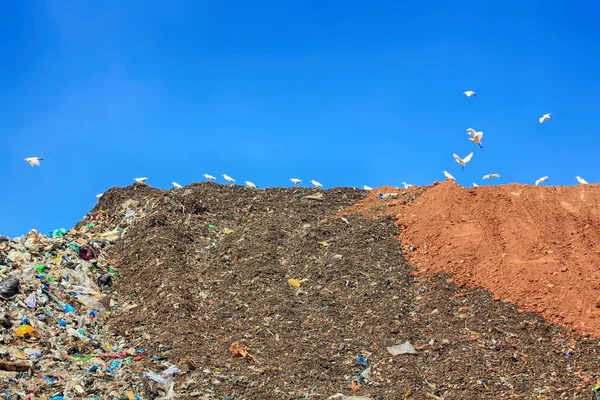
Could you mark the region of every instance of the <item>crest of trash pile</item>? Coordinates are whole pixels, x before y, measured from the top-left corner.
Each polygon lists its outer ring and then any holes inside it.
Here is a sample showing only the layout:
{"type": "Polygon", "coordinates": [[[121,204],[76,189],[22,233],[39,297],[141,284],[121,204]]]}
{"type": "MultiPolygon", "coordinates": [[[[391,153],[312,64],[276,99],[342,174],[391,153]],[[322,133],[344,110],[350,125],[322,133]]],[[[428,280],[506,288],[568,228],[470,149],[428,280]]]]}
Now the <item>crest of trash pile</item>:
{"type": "Polygon", "coordinates": [[[103,313],[121,307],[111,296],[113,278],[118,276],[118,270],[106,256],[106,249],[119,239],[136,217],[143,214],[144,210],[137,201],[128,200],[123,206],[123,212],[118,219],[110,219],[101,211],[86,217],[85,221],[69,231],[62,228],[43,234],[34,229],[24,236],[12,239],[0,236],[0,397],[6,399],[44,399],[57,400],[74,398],[113,399],[172,398],[174,384],[172,376],[180,372],[178,367],[146,354],[144,350],[131,347],[122,340],[108,334],[103,327],[103,313]],[[144,358],[151,360],[159,373],[145,368],[144,358]]]}

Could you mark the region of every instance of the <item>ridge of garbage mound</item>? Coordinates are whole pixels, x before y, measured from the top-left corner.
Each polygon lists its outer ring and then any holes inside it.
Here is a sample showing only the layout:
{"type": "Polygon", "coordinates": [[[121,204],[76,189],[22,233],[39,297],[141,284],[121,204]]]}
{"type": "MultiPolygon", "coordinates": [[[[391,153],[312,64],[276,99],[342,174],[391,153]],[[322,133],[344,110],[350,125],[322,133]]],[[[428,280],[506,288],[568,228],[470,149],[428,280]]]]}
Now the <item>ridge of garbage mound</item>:
{"type": "MultiPolygon", "coordinates": [[[[353,399],[440,398],[457,399],[523,397],[544,399],[591,397],[600,367],[598,341],[551,324],[534,313],[522,312],[506,301],[497,301],[484,289],[456,284],[453,275],[426,274],[405,262],[397,221],[388,215],[393,208],[361,190],[342,188],[323,190],[303,188],[255,190],[243,187],[201,183],[167,191],[138,185],[108,190],[87,217],[68,233],[54,232],[55,240],[36,233],[22,243],[0,240],[0,283],[10,275],[19,275],[20,291],[0,305],[13,326],[0,328],[0,373],[0,394],[12,399],[77,397],[111,399],[353,399]],[[15,336],[23,317],[33,320],[38,312],[26,306],[33,291],[50,307],[46,321],[31,321],[43,338],[15,336]],[[29,267],[42,260],[48,266],[44,278],[28,276],[29,267]],[[373,218],[343,212],[363,206],[370,201],[373,218]],[[6,261],[9,251],[31,254],[32,260],[6,261]],[[4,371],[3,365],[16,365],[26,359],[28,371],[4,371]],[[88,287],[90,300],[79,293],[88,287]]],[[[394,201],[405,208],[420,201],[431,188],[411,188],[394,201]]]]}

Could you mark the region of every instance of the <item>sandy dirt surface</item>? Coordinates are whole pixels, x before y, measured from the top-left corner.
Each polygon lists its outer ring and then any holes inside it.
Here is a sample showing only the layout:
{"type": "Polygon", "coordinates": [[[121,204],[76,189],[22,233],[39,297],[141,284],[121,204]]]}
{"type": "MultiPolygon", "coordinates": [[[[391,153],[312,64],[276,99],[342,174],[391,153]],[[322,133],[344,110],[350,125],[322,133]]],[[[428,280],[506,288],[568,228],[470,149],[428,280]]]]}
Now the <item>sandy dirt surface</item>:
{"type": "Polygon", "coordinates": [[[389,187],[377,188],[364,200],[349,210],[372,216],[379,214],[393,215],[400,230],[404,253],[410,263],[434,272],[454,273],[458,282],[481,286],[492,291],[496,299],[509,300],[524,310],[538,312],[547,319],[582,332],[600,336],[600,228],[600,185],[583,185],[567,187],[540,187],[516,184],[473,188],[465,188],[448,181],[429,186],[404,190],[389,187]],[[377,195],[390,192],[400,193],[397,199],[382,200],[377,195]]]}

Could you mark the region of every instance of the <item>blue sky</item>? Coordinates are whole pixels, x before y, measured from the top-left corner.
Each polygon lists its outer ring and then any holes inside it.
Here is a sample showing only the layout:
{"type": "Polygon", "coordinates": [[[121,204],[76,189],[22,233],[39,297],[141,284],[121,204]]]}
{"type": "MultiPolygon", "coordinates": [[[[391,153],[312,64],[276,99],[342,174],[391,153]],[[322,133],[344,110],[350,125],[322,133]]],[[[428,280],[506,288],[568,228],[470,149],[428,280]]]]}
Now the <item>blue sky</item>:
{"type": "Polygon", "coordinates": [[[76,2],[75,6],[49,1],[5,3],[0,22],[2,52],[0,100],[0,166],[2,173],[0,204],[0,234],[15,236],[32,229],[69,228],[96,204],[95,195],[113,186],[126,186],[137,176],[147,176],[149,185],[166,188],[173,179],[183,185],[201,180],[204,172],[218,176],[225,173],[239,181],[250,180],[260,186],[290,186],[289,178],[314,179],[330,186],[399,185],[403,181],[424,186],[442,178],[446,169],[463,185],[479,182],[485,173],[501,173],[501,178],[490,183],[530,183],[547,174],[551,185],[572,185],[577,174],[592,182],[600,181],[596,162],[600,141],[594,119],[600,108],[600,31],[595,25],[600,6],[588,1],[577,6],[555,1],[370,2],[366,1],[180,1],[168,2],[128,1],[76,2]],[[467,127],[484,130],[483,151],[467,140],[467,127]],[[453,152],[463,157],[473,150],[475,155],[463,173],[452,157],[453,152]],[[47,158],[40,168],[31,168],[23,159],[31,155],[47,158]],[[537,118],[550,111],[554,119],[540,124],[537,118]],[[480,97],[470,99],[460,93],[473,89],[480,97]]]}

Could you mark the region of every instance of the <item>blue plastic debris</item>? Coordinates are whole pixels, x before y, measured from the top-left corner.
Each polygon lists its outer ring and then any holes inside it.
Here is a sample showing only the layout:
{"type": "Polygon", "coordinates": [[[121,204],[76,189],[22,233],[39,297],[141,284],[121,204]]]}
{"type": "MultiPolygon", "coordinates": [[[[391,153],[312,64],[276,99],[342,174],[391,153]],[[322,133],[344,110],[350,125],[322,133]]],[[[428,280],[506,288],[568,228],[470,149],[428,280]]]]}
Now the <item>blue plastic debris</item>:
{"type": "Polygon", "coordinates": [[[366,359],[362,356],[359,356],[356,362],[357,365],[363,364],[365,367],[368,367],[368,363],[366,359]]]}
{"type": "Polygon", "coordinates": [[[66,327],[67,325],[67,323],[63,320],[62,319],[59,321],[59,325],[63,327],[66,327]]]}
{"type": "Polygon", "coordinates": [[[74,312],[75,310],[75,309],[72,305],[68,304],[65,304],[63,308],[65,312],[74,312]]]}

